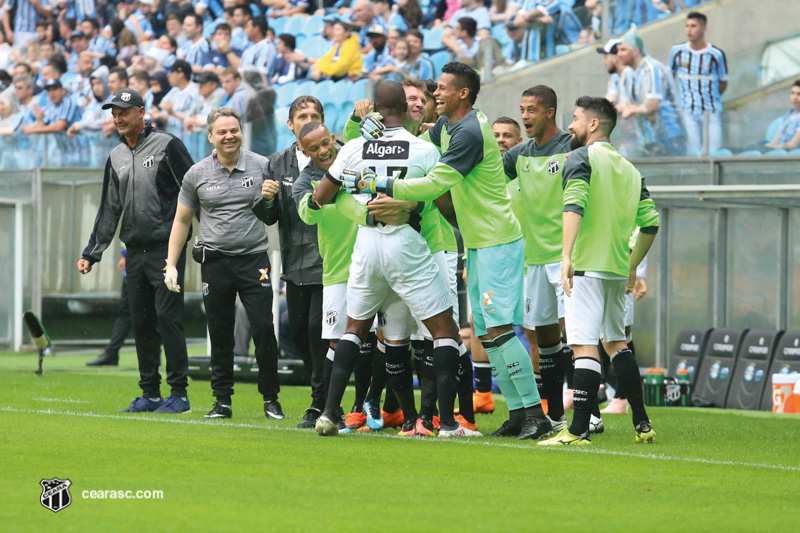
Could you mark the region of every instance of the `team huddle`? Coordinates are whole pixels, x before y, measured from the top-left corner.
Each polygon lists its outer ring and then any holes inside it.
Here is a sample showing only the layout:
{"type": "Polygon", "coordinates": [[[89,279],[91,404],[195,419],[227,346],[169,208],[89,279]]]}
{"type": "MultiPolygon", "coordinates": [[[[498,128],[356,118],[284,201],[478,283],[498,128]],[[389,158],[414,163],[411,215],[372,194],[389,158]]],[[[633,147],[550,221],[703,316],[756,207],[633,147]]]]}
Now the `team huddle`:
{"type": "MultiPolygon", "coordinates": [[[[656,436],[645,411],[638,366],[626,342],[625,297],[633,288],[637,269],[654,240],[660,219],[639,172],[608,143],[618,112],[606,98],[580,97],[567,134],[555,125],[557,102],[554,90],[540,85],[524,91],[520,108],[528,140],[502,152],[487,116],[473,107],[481,86],[477,72],[462,63],[447,64],[434,88],[415,81],[380,83],[371,102],[359,102],[345,129],[343,146],[325,127],[323,106],[313,97],[298,97],[290,108],[289,125],[297,136],[296,161],[300,176],[291,181],[270,175],[267,158],[242,149],[241,119],[233,109],[217,108],[208,115],[209,140],[216,151],[167,185],[181,185],[169,238],[163,286],[155,288],[155,274],[149,278],[156,303],[179,295],[186,244],[195,214],[201,222],[192,257],[200,263],[211,343],[212,389],[217,402],[207,418],[232,417],[234,304],[238,294],[252,326],[259,369],[259,388],[268,418],[284,418],[278,399],[276,342],[271,326],[271,289],[263,223],[274,224],[291,204],[304,224],[315,227],[322,264],[322,314],[318,318],[328,354],[315,366],[322,397],[308,410],[300,427],[314,427],[321,436],[399,426],[403,436],[478,437],[473,400],[473,364],[460,333],[456,288],[457,228],[464,242],[466,279],[474,333],[471,344],[476,375],[488,365],[508,405],[509,418],[492,436],[538,440],[540,445],[589,445],[602,368],[598,344],[610,357],[621,391],[631,407],[636,442],[653,443],[656,436]],[[574,356],[573,420],[567,423],[562,395],[565,371],[574,356]],[[532,358],[514,331],[515,324],[535,332],[536,356],[532,358]],[[342,397],[355,370],[357,399],[351,413],[342,412],[342,397]],[[414,370],[422,390],[418,407],[414,391],[414,370]],[[489,365],[478,362],[477,352],[484,353],[489,365]],[[433,97],[434,121],[426,104],[433,97]],[[366,377],[361,363],[370,360],[366,377]]],[[[150,253],[132,232],[127,207],[134,186],[132,174],[124,184],[111,163],[107,164],[103,203],[116,217],[101,213],[79,269],[86,273],[113,236],[107,229],[121,217],[136,254],[150,253]]],[[[142,394],[127,411],[188,412],[185,383],[177,378],[186,356],[171,359],[165,343],[171,395],[165,402],[157,391],[160,378],[150,356],[140,366],[142,394]]],[[[119,93],[110,104],[117,124],[141,116],[119,93]]],[[[121,131],[135,166],[142,139],[121,131]]],[[[138,351],[144,331],[133,314],[138,351]]]]}

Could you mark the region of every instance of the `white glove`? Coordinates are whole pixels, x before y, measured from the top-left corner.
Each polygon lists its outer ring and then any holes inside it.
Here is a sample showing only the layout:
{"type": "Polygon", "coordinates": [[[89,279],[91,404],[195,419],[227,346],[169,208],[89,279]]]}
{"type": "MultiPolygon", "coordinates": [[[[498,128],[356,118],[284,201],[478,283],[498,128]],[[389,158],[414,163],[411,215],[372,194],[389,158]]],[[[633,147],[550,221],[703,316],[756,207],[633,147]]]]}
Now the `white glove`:
{"type": "Polygon", "coordinates": [[[178,284],[178,273],[176,267],[172,266],[168,266],[166,270],[165,277],[164,281],[169,291],[180,293],[181,288],[178,284]]]}

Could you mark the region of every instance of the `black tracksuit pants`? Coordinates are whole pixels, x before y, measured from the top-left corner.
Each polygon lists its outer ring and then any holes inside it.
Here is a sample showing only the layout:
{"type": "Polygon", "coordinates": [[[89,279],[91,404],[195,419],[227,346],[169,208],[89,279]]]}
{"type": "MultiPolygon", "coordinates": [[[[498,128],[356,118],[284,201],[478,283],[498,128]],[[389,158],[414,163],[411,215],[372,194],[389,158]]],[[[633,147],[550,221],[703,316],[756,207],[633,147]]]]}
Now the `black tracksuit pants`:
{"type": "Polygon", "coordinates": [[[117,359],[119,355],[119,351],[123,345],[131,329],[132,324],[126,277],[123,277],[118,315],[115,321],[111,337],[107,345],[104,350],[105,356],[117,359]]]}
{"type": "Polygon", "coordinates": [[[258,390],[265,399],[276,399],[280,389],[278,380],[277,365],[279,352],[274,330],[272,309],[273,295],[269,275],[270,262],[266,252],[215,258],[203,264],[201,269],[204,300],[211,343],[212,391],[218,402],[230,405],[234,382],[233,372],[235,309],[236,294],[238,295],[250,321],[255,348],[255,355],[258,365],[258,390]]]}
{"type": "Polygon", "coordinates": [[[322,339],[322,307],[323,285],[299,285],[286,281],[286,295],[292,338],[299,351],[307,371],[310,375],[312,403],[311,407],[323,411],[325,406],[325,389],[323,381],[323,367],[329,343],[322,339]]]}
{"type": "MultiPolygon", "coordinates": [[[[186,396],[188,361],[183,323],[183,293],[175,293],[168,290],[164,281],[167,252],[166,248],[151,250],[136,250],[129,246],[127,256],[127,285],[131,319],[134,327],[140,378],[139,384],[144,397],[153,398],[161,396],[160,391],[161,376],[159,370],[161,345],[163,344],[166,359],[167,381],[171,388],[171,395],[186,396]]],[[[183,287],[185,263],[185,248],[177,264],[178,282],[183,287]]]]}

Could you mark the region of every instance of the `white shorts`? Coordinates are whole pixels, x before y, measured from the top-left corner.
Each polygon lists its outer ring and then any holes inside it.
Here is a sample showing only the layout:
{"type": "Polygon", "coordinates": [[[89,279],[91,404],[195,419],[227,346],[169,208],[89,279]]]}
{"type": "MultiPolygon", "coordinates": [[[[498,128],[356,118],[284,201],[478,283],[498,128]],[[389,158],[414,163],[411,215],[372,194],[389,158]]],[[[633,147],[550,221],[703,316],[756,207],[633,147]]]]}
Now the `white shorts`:
{"type": "Polygon", "coordinates": [[[624,314],[624,327],[633,326],[634,322],[634,297],[633,292],[625,295],[624,314]]]}
{"type": "Polygon", "coordinates": [[[452,306],[449,288],[436,263],[423,237],[409,226],[403,226],[391,233],[381,233],[365,227],[359,228],[353,253],[347,295],[348,316],[358,320],[368,319],[380,311],[385,317],[379,316],[379,324],[387,340],[403,340],[410,337],[416,329],[415,317],[425,320],[446,310],[452,306]],[[408,306],[404,312],[399,308],[408,306]]]}
{"type": "Polygon", "coordinates": [[[347,282],[337,284],[323,287],[322,320],[322,339],[329,340],[339,340],[346,331],[347,321],[347,282]]]}
{"type": "Polygon", "coordinates": [[[528,265],[525,286],[525,310],[523,326],[527,329],[532,329],[543,326],[558,324],[560,318],[564,318],[564,296],[561,278],[561,267],[562,263],[558,261],[553,263],[541,265],[528,265]]]}
{"type": "Polygon", "coordinates": [[[602,338],[606,342],[625,341],[624,324],[624,299],[628,281],[624,279],[603,279],[585,276],[574,276],[572,295],[564,298],[566,329],[567,339],[570,345],[587,345],[596,346],[602,338]]]}
{"type": "MultiPolygon", "coordinates": [[[[452,252],[440,251],[432,254],[443,280],[448,284],[449,292],[453,309],[453,314],[457,326],[459,318],[457,288],[457,281],[456,277],[458,256],[457,252],[452,252]]],[[[424,339],[433,340],[432,336],[427,328],[421,320],[417,319],[418,328],[414,335],[412,335],[412,340],[420,340],[424,339]]]]}

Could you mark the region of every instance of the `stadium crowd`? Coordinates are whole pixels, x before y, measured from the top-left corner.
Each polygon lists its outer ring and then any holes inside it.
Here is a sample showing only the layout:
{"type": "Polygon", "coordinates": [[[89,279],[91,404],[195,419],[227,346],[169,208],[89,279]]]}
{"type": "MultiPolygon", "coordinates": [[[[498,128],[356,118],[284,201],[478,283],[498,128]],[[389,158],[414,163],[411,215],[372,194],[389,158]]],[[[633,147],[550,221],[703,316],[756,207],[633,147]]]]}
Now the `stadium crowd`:
{"type": "MultiPolygon", "coordinates": [[[[2,168],[18,168],[18,160],[47,156],[48,166],[99,166],[113,142],[110,116],[100,105],[121,88],[130,86],[145,96],[149,119],[182,139],[196,159],[211,149],[199,130],[199,119],[217,104],[231,105],[258,131],[275,132],[269,116],[277,106],[286,107],[290,102],[271,92],[282,85],[303,80],[327,81],[433,79],[443,64],[455,60],[479,67],[532,62],[554,53],[553,45],[585,44],[597,38],[602,5],[598,0],[456,1],[380,0],[343,0],[314,3],[298,0],[209,0],[70,1],[0,0],[0,140],[3,144],[2,168]],[[45,146],[44,132],[52,142],[45,146]]],[[[620,0],[613,5],[613,27],[616,32],[696,4],[699,0],[620,0]]],[[[344,99],[354,101],[364,96],[362,92],[344,99]]],[[[345,94],[340,83],[335,96],[345,94]]],[[[263,147],[274,151],[274,143],[263,147]]]]}

